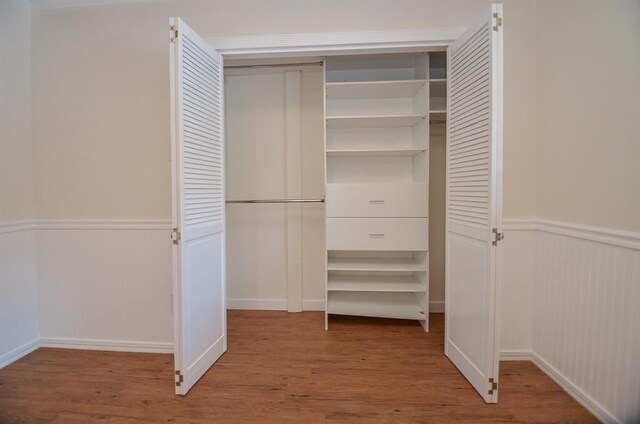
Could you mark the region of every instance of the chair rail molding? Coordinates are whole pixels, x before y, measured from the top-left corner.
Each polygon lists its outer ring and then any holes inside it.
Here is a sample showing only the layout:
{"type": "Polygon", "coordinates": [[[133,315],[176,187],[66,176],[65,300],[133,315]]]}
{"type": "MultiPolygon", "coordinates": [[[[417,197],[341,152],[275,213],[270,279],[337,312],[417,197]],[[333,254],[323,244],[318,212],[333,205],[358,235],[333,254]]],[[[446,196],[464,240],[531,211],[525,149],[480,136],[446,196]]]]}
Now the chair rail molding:
{"type": "Polygon", "coordinates": [[[73,219],[51,220],[36,220],[33,225],[35,229],[50,230],[79,229],[96,230],[171,230],[171,220],[165,219],[117,219],[113,220],[103,219],[73,219]]]}
{"type": "Polygon", "coordinates": [[[503,220],[503,229],[507,231],[531,231],[533,230],[602,243],[636,250],[640,250],[640,233],[631,231],[625,231],[606,228],[602,227],[592,226],[542,219],[530,219],[508,218],[503,220]]]}
{"type": "Polygon", "coordinates": [[[17,220],[15,221],[10,221],[0,222],[0,234],[10,233],[15,232],[29,230],[34,229],[34,220],[17,220]]]}
{"type": "Polygon", "coordinates": [[[67,8],[74,8],[90,6],[98,6],[135,3],[147,3],[158,0],[30,0],[31,8],[37,10],[67,8]]]}

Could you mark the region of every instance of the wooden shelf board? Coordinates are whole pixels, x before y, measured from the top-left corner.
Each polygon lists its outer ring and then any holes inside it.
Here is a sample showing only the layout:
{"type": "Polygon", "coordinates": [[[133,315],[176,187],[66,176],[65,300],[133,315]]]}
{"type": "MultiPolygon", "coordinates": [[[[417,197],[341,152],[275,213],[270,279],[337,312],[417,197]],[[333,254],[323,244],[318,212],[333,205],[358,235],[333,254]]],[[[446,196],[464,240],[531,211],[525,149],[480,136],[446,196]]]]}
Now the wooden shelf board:
{"type": "Polygon", "coordinates": [[[379,293],[371,292],[367,293],[357,292],[328,292],[328,314],[349,315],[389,318],[425,320],[426,318],[424,311],[422,310],[414,293],[379,293]]]}
{"type": "Polygon", "coordinates": [[[425,78],[420,80],[404,80],[382,81],[343,82],[326,83],[326,89],[327,99],[346,99],[369,98],[395,98],[410,97],[414,96],[427,81],[425,78]]]}
{"type": "Polygon", "coordinates": [[[427,148],[399,148],[395,149],[351,149],[347,150],[335,149],[327,150],[327,156],[332,157],[359,156],[409,156],[420,153],[426,152],[427,148]]]}
{"type": "Polygon", "coordinates": [[[328,128],[347,128],[370,127],[408,127],[416,124],[426,117],[426,115],[383,115],[379,116],[374,115],[370,116],[328,116],[326,119],[328,128]]]}
{"type": "Polygon", "coordinates": [[[365,258],[359,257],[329,257],[327,270],[332,271],[426,271],[426,265],[418,262],[413,258],[391,258],[369,257],[365,258]]]}
{"type": "Polygon", "coordinates": [[[328,279],[328,291],[372,292],[405,292],[414,293],[425,292],[427,288],[411,275],[368,275],[346,274],[329,274],[328,279]]]}

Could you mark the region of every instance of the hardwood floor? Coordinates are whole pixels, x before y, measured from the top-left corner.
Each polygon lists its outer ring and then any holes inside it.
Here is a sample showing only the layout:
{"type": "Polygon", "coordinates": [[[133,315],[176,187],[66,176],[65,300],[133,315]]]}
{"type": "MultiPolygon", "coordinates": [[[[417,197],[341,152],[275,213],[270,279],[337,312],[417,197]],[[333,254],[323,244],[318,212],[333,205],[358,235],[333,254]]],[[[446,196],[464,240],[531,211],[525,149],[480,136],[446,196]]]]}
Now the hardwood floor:
{"type": "Polygon", "coordinates": [[[323,314],[313,312],[297,314],[260,311],[229,311],[229,350],[184,398],[173,394],[173,355],[104,352],[57,349],[40,349],[0,371],[0,423],[141,423],[160,422],[183,423],[576,423],[594,423],[598,421],[533,365],[527,362],[501,362],[499,405],[486,405],[443,354],[443,315],[431,315],[432,331],[426,335],[416,322],[338,317],[332,317],[329,333],[323,330],[323,314]]]}

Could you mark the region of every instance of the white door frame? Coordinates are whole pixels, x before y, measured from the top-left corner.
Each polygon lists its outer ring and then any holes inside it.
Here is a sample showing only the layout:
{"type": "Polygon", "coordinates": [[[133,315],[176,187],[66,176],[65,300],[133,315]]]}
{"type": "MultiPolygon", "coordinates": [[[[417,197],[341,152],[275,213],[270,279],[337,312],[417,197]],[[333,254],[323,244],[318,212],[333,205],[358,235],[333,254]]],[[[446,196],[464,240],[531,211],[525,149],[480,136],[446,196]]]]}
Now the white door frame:
{"type": "Polygon", "coordinates": [[[433,29],[425,28],[423,29],[319,33],[267,35],[204,38],[208,43],[223,55],[225,59],[250,59],[336,55],[359,54],[396,53],[422,51],[431,49],[436,50],[442,50],[450,45],[464,32],[465,28],[449,28],[433,29]]]}
{"type": "Polygon", "coordinates": [[[359,54],[402,53],[432,51],[444,51],[465,32],[466,28],[456,27],[454,28],[428,28],[405,30],[339,32],[265,35],[245,36],[209,37],[204,40],[224,57],[225,61],[237,59],[270,59],[302,57],[335,56],[342,55],[359,54]]]}

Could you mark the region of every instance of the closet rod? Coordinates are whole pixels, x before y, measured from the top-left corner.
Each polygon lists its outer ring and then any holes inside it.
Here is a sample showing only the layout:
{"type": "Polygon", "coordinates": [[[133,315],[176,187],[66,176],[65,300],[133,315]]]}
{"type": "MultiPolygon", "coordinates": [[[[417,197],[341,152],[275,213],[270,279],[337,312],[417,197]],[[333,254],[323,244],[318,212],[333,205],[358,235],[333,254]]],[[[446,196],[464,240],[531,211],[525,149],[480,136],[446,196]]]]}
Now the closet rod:
{"type": "Polygon", "coordinates": [[[271,67],[288,67],[295,66],[293,67],[306,66],[323,66],[323,61],[318,62],[306,62],[296,63],[274,64],[265,64],[243,65],[238,65],[224,66],[224,69],[236,69],[248,68],[271,67]]]}
{"type": "Polygon", "coordinates": [[[323,198],[319,199],[264,199],[242,200],[227,200],[226,203],[229,204],[239,204],[250,203],[248,204],[257,203],[324,203],[326,199],[323,198]]]}

